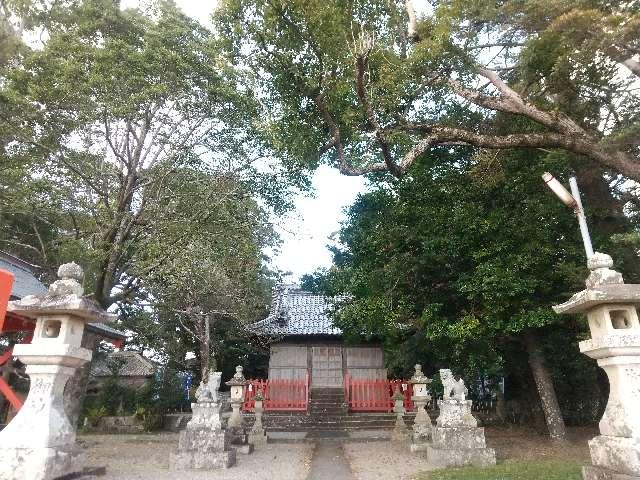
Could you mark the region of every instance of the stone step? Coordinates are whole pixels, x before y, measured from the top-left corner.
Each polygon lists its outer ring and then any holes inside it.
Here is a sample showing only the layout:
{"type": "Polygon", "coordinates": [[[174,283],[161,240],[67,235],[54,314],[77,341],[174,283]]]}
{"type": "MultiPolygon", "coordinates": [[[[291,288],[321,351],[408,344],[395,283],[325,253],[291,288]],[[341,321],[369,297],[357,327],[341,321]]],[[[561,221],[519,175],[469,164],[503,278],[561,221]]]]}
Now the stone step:
{"type": "Polygon", "coordinates": [[[320,414],[347,414],[349,410],[345,407],[319,407],[315,408],[309,408],[309,415],[320,414]]]}

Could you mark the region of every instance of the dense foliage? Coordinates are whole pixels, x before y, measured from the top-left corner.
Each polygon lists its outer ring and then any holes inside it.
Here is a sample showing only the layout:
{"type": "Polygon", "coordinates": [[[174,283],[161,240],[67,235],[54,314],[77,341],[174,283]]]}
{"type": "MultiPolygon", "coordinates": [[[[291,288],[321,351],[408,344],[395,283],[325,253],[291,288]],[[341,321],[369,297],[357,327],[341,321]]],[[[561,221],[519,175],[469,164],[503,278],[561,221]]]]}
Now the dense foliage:
{"type": "Polygon", "coordinates": [[[216,15],[230,59],[243,68],[252,68],[268,102],[272,105],[273,140],[286,154],[314,163],[317,159],[337,165],[347,175],[382,170],[400,176],[423,154],[440,145],[462,144],[495,149],[526,147],[560,148],[584,156],[596,165],[637,180],[640,176],[637,145],[639,96],[636,86],[640,73],[639,52],[640,6],[639,2],[506,0],[499,2],[479,2],[471,0],[415,1],[361,0],[225,0],[216,15]],[[512,122],[506,131],[494,122],[497,112],[523,122],[512,122]]]}
{"type": "Polygon", "coordinates": [[[85,290],[105,308],[116,308],[121,313],[119,327],[132,333],[135,347],[149,349],[177,368],[185,368],[185,353],[195,351],[207,363],[210,353],[222,359],[227,341],[236,343],[243,324],[263,314],[273,277],[262,251],[277,244],[268,216],[290,208],[290,189],[306,186],[299,169],[286,167],[275,159],[261,132],[261,106],[249,86],[249,80],[226,64],[213,34],[167,1],[152,2],[138,9],[121,9],[119,3],[107,0],[49,2],[2,1],[0,31],[3,53],[0,64],[0,248],[42,268],[43,280],[51,281],[59,264],[73,260],[85,269],[85,290]],[[194,329],[206,316],[213,340],[199,352],[206,335],[194,329]],[[223,321],[236,326],[215,331],[223,321]]]}
{"type": "MultiPolygon", "coordinates": [[[[352,341],[380,340],[387,346],[387,362],[396,375],[406,376],[414,362],[425,362],[430,373],[449,366],[469,380],[480,381],[495,392],[498,380],[506,377],[506,398],[531,396],[531,376],[527,367],[527,340],[533,338],[547,358],[566,409],[581,410],[580,401],[588,398],[596,402],[602,394],[591,387],[599,382],[595,366],[578,353],[576,344],[587,332],[585,323],[556,315],[549,306],[563,301],[582,287],[587,274],[581,240],[574,217],[546,188],[540,178],[540,171],[564,171],[567,159],[562,156],[541,156],[533,152],[516,152],[474,157],[468,150],[444,150],[424,159],[399,180],[377,183],[370,193],[361,195],[349,211],[334,250],[334,268],[306,278],[305,286],[333,293],[349,293],[351,299],[336,312],[335,321],[352,341]]],[[[597,248],[611,253],[630,282],[638,278],[636,262],[620,260],[633,258],[638,243],[631,224],[620,216],[613,228],[611,212],[604,208],[607,200],[586,190],[585,200],[597,248]]],[[[596,413],[575,415],[593,420],[596,413]]]]}

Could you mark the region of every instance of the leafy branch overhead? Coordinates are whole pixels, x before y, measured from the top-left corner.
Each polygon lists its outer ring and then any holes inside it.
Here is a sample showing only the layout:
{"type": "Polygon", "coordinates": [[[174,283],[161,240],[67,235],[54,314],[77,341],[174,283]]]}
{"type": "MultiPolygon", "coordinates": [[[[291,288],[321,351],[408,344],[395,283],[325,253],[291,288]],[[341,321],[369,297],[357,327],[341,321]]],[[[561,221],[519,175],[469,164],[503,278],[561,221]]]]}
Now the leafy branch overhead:
{"type": "Polygon", "coordinates": [[[634,2],[608,2],[592,1],[577,6],[570,2],[505,1],[500,4],[462,0],[441,1],[430,12],[428,2],[404,1],[345,2],[341,1],[226,0],[216,14],[228,54],[242,70],[250,66],[262,88],[266,102],[272,106],[272,138],[291,140],[292,145],[278,143],[287,154],[336,164],[347,176],[384,171],[400,177],[420,156],[439,146],[463,145],[491,149],[528,148],[561,149],[590,159],[596,166],[640,181],[638,138],[640,16],[634,2]],[[500,118],[519,118],[508,126],[500,118]],[[423,7],[417,14],[413,6],[423,7]]]}
{"type": "Polygon", "coordinates": [[[289,187],[303,185],[300,175],[273,160],[265,170],[270,151],[263,139],[260,123],[261,104],[246,89],[242,75],[226,66],[212,33],[182,13],[171,2],[157,2],[145,10],[122,10],[116,1],[92,0],[61,2],[48,6],[30,2],[6,2],[8,13],[21,18],[23,27],[43,32],[41,45],[21,44],[1,71],[0,148],[7,163],[0,196],[3,206],[0,248],[9,249],[46,268],[73,258],[88,268],[89,290],[103,306],[135,302],[148,278],[181,252],[197,234],[206,231],[214,238],[224,237],[244,220],[253,229],[249,238],[261,237],[259,243],[271,243],[274,239],[267,224],[266,210],[280,212],[289,207],[289,187]],[[160,238],[165,243],[162,252],[155,251],[160,238]],[[261,199],[262,210],[249,199],[261,199]]]}

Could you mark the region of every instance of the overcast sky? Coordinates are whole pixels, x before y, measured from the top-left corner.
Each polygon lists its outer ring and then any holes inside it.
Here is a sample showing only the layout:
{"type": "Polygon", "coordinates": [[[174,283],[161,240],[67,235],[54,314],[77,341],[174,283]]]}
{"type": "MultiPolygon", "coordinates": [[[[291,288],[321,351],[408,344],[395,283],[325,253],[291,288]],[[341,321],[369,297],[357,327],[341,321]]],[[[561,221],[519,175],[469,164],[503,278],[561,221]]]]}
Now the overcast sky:
{"type": "MultiPolygon", "coordinates": [[[[344,218],[343,209],[352,203],[358,193],[365,190],[365,180],[360,177],[349,177],[341,175],[337,170],[326,166],[318,169],[313,176],[313,184],[315,193],[312,198],[300,196],[295,200],[296,210],[283,218],[273,218],[277,230],[283,241],[279,254],[273,256],[273,266],[283,271],[290,271],[291,275],[286,281],[297,281],[301,275],[312,272],[319,267],[327,267],[331,265],[331,255],[326,247],[329,242],[328,237],[339,229],[339,222],[344,218]]],[[[210,17],[216,5],[216,0],[176,0],[176,4],[187,14],[205,25],[210,25],[210,17]]],[[[124,8],[136,7],[145,1],[138,0],[123,0],[120,5],[124,8]]]]}

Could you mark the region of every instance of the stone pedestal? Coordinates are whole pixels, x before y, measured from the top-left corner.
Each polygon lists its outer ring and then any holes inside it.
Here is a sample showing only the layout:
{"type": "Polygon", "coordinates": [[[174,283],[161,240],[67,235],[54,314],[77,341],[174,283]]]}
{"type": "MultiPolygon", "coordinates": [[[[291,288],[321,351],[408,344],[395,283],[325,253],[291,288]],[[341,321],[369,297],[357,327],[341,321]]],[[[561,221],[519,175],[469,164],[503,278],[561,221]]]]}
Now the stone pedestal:
{"type": "Polygon", "coordinates": [[[178,452],[170,454],[170,465],[173,470],[208,469],[228,468],[234,465],[236,460],[236,452],[231,446],[230,437],[226,431],[221,429],[220,418],[220,403],[192,403],[193,417],[184,430],[179,435],[178,452]]]}
{"type": "Polygon", "coordinates": [[[554,307],[556,313],[586,313],[592,338],[579,343],[580,351],[596,360],[599,366],[604,369],[609,379],[610,391],[607,406],[599,424],[600,434],[589,442],[592,465],[583,468],[584,480],[623,480],[640,479],[640,325],[636,308],[640,303],[640,285],[623,283],[622,274],[610,269],[613,264],[610,256],[596,252],[587,262],[591,272],[586,282],[586,289],[574,295],[568,302],[554,307]]]}
{"type": "Polygon", "coordinates": [[[30,390],[24,405],[13,420],[0,433],[0,477],[4,480],[49,480],[83,471],[84,457],[81,449],[75,444],[76,429],[67,416],[64,406],[64,389],[67,382],[78,368],[90,360],[92,353],[80,346],[85,323],[109,321],[114,317],[105,313],[92,301],[82,298],[83,290],[78,281],[82,278],[82,270],[75,263],[60,266],[58,273],[61,279],[53,283],[46,295],[29,296],[9,304],[9,310],[21,316],[36,319],[36,324],[32,343],[16,345],[13,352],[26,366],[26,372],[30,378],[30,390]]]}
{"type": "Polygon", "coordinates": [[[440,413],[436,421],[436,426],[433,430],[432,444],[426,447],[426,459],[433,465],[442,467],[467,466],[483,466],[496,465],[495,450],[486,447],[484,429],[477,427],[477,421],[471,413],[472,401],[465,398],[467,391],[462,380],[455,381],[449,370],[441,370],[440,374],[444,388],[444,398],[438,402],[440,413]]]}
{"type": "Polygon", "coordinates": [[[409,436],[409,432],[404,420],[405,409],[404,406],[404,397],[397,388],[392,398],[394,405],[394,409],[393,409],[396,414],[396,421],[391,435],[391,439],[395,441],[402,441],[406,440],[409,436]]]}
{"type": "Polygon", "coordinates": [[[212,469],[227,468],[233,466],[236,460],[236,451],[231,446],[231,438],[228,432],[222,429],[222,424],[220,414],[221,405],[217,394],[221,377],[221,372],[213,372],[210,376],[208,383],[201,383],[196,392],[197,403],[192,403],[192,418],[187,424],[186,428],[179,434],[178,451],[170,455],[170,466],[171,470],[212,469]]]}

